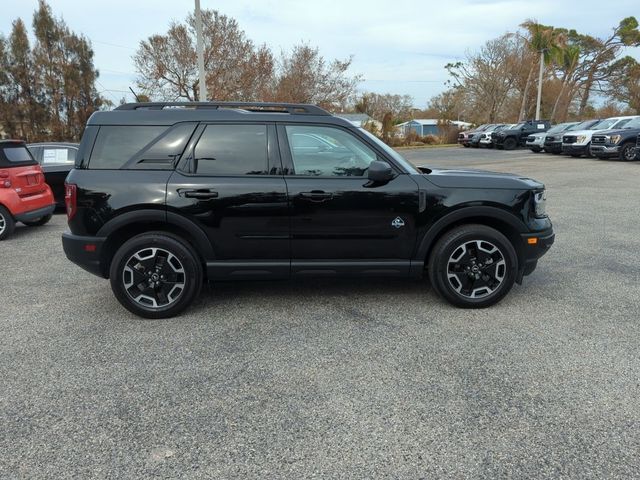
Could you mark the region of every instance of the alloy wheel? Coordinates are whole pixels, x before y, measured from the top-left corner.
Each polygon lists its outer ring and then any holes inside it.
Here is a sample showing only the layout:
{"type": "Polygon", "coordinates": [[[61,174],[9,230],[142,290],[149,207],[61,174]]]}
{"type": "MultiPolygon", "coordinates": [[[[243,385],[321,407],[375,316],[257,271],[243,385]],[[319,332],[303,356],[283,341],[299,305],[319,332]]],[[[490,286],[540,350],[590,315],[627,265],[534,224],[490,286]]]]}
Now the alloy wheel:
{"type": "Polygon", "coordinates": [[[129,257],[125,264],[122,275],[122,279],[125,290],[132,300],[144,307],[154,309],[163,308],[173,304],[180,298],[185,288],[185,271],[184,267],[178,258],[168,250],[153,247],[141,249],[129,257]]]}
{"type": "Polygon", "coordinates": [[[450,256],[447,265],[447,276],[450,286],[459,294],[467,298],[478,299],[489,296],[498,289],[505,279],[507,267],[504,255],[500,249],[492,243],[485,240],[471,240],[457,247],[450,256]]]}
{"type": "Polygon", "coordinates": [[[1,236],[4,232],[6,228],[7,223],[5,218],[3,214],[1,212],[0,215],[0,234],[1,236]]]}

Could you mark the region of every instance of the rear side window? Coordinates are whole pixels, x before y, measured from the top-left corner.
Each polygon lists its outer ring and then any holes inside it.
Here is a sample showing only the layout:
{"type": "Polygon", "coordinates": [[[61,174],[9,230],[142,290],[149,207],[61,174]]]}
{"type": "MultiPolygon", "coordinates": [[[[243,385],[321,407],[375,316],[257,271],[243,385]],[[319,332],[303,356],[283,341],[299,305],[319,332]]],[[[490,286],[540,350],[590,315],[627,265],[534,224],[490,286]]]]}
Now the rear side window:
{"type": "Polygon", "coordinates": [[[129,162],[136,154],[142,150],[169,128],[166,126],[101,126],[96,138],[89,162],[89,169],[119,169],[129,162]]]}
{"type": "Polygon", "coordinates": [[[0,144],[0,167],[5,168],[18,166],[35,165],[38,163],[36,162],[27,148],[24,144],[9,143],[4,145],[0,144]]]}
{"type": "Polygon", "coordinates": [[[193,169],[195,174],[208,176],[225,175],[258,175],[267,173],[267,125],[208,125],[205,129],[194,150],[193,169]]]}

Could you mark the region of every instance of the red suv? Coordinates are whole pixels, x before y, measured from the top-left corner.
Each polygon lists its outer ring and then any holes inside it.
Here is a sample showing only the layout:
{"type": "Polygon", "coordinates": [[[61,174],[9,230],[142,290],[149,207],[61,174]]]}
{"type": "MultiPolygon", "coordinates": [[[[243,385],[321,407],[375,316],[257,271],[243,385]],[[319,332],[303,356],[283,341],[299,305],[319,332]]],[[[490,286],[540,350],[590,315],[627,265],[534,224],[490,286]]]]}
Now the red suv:
{"type": "Polygon", "coordinates": [[[26,146],[25,142],[18,140],[0,140],[0,240],[3,240],[12,234],[17,220],[29,226],[37,226],[45,224],[50,220],[55,207],[54,199],[50,187],[46,184],[42,170],[38,163],[32,156],[26,146]]]}

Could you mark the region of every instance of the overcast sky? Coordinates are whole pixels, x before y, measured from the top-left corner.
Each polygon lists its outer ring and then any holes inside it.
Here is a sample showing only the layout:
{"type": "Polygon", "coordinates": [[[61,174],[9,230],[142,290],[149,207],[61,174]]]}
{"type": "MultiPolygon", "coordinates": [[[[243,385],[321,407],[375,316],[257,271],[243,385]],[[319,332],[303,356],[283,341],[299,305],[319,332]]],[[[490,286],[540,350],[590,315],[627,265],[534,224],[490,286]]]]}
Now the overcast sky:
{"type": "MultiPolygon", "coordinates": [[[[362,74],[365,80],[361,85],[361,90],[413,95],[415,106],[424,107],[429,98],[443,90],[447,76],[443,66],[448,62],[462,59],[467,51],[476,49],[487,40],[514,29],[527,18],[534,18],[542,23],[571,28],[596,36],[606,36],[622,18],[631,15],[640,16],[639,0],[618,0],[608,3],[590,0],[574,1],[462,0],[436,1],[325,0],[314,2],[307,0],[201,0],[202,8],[212,8],[236,19],[254,43],[267,43],[275,52],[303,41],[319,47],[325,58],[354,57],[352,72],[362,74]]],[[[63,17],[72,30],[83,33],[91,40],[95,53],[95,64],[100,72],[98,89],[116,103],[123,95],[130,99],[127,89],[135,84],[135,73],[131,57],[140,41],[155,33],[164,33],[171,20],[182,20],[194,6],[194,0],[50,0],[54,13],[63,17]]],[[[0,31],[8,36],[13,19],[20,17],[30,26],[33,12],[37,7],[37,0],[3,0],[0,31]]],[[[640,61],[640,48],[628,52],[640,61]]]]}

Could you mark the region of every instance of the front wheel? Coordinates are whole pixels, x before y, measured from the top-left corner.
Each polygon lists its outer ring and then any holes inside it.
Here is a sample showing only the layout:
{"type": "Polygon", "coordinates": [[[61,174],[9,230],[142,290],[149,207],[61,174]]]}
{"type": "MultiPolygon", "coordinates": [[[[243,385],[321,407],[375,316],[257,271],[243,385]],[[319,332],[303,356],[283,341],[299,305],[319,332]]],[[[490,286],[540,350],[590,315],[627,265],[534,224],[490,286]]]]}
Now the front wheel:
{"type": "Polygon", "coordinates": [[[13,232],[15,228],[15,222],[12,216],[8,210],[4,207],[0,205],[0,241],[1,241],[9,237],[13,232]]]}
{"type": "Polygon", "coordinates": [[[464,308],[482,308],[496,304],[510,291],[516,279],[518,267],[518,259],[513,245],[502,233],[490,227],[472,224],[455,228],[444,235],[437,243],[430,256],[428,267],[431,283],[436,293],[453,305],[464,308]]]}
{"type": "Polygon", "coordinates": [[[636,149],[635,145],[631,143],[627,143],[622,146],[620,150],[620,160],[625,161],[632,161],[636,159],[636,149]]]}
{"type": "Polygon", "coordinates": [[[191,304],[199,292],[203,281],[202,266],[192,248],[179,237],[163,232],[152,232],[136,236],[124,243],[116,253],[110,266],[110,280],[113,293],[121,304],[134,314],[147,318],[167,318],[177,315],[191,304]]]}
{"type": "Polygon", "coordinates": [[[21,222],[28,226],[41,226],[47,223],[51,220],[53,214],[49,214],[32,221],[25,221],[21,222]]]}
{"type": "Polygon", "coordinates": [[[513,150],[517,147],[518,143],[516,139],[514,138],[509,137],[504,140],[504,149],[507,150],[513,150]]]}

